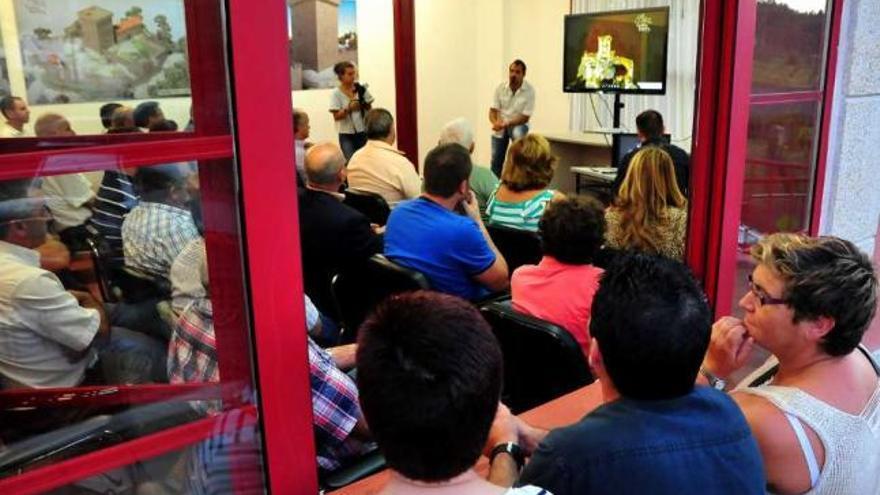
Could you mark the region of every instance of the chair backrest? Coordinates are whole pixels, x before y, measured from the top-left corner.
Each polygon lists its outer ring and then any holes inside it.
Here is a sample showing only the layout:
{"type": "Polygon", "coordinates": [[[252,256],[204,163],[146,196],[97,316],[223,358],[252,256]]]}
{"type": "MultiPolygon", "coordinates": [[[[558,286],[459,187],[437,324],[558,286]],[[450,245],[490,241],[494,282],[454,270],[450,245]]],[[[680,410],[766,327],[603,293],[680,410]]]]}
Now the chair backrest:
{"type": "Polygon", "coordinates": [[[100,235],[95,235],[86,237],[86,244],[92,259],[95,271],[95,277],[99,286],[101,297],[104,302],[116,302],[116,298],[111,286],[111,278],[112,268],[108,258],[106,243],[100,235]]]}
{"type": "Polygon", "coordinates": [[[429,289],[430,285],[424,275],[414,270],[409,269],[395,263],[381,254],[376,254],[362,264],[348,268],[334,277],[331,283],[331,287],[343,328],[342,343],[355,342],[357,334],[357,329],[375,307],[386,298],[394,294],[422,289],[429,289]]]}
{"type": "Polygon", "coordinates": [[[517,267],[527,264],[537,264],[542,258],[541,240],[537,233],[495,225],[487,225],[487,229],[491,238],[507,263],[510,275],[517,267]]]}
{"type": "Polygon", "coordinates": [[[490,325],[501,347],[504,359],[504,374],[502,399],[514,414],[530,409],[590,383],[594,381],[581,348],[575,339],[564,329],[549,322],[519,313],[512,309],[508,302],[492,302],[480,310],[490,325]]]}
{"type": "Polygon", "coordinates": [[[371,222],[380,225],[385,225],[390,214],[390,207],[382,196],[374,193],[361,191],[355,191],[350,189],[345,192],[344,203],[365,215],[371,222]]]}

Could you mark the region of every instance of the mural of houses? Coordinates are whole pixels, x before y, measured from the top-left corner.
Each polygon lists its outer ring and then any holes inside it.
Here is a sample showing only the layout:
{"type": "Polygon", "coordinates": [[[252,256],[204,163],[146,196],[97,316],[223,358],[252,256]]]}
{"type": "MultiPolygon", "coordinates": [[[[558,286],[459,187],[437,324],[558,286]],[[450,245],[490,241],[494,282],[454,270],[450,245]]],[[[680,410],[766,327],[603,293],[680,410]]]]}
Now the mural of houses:
{"type": "Polygon", "coordinates": [[[96,51],[101,52],[113,46],[116,42],[114,28],[112,20],[113,15],[110,11],[96,6],[92,6],[78,12],[78,20],[79,28],[84,46],[96,51]]]}

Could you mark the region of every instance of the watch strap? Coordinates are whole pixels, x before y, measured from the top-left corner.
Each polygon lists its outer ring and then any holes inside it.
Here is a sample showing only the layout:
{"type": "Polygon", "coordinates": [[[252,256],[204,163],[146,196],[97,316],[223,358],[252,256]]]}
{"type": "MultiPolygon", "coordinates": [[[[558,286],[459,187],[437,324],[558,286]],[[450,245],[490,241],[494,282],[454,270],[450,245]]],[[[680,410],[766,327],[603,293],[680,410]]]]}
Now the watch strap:
{"type": "Polygon", "coordinates": [[[726,380],[722,379],[711,372],[704,367],[700,367],[700,372],[707,380],[709,385],[713,388],[720,391],[724,391],[727,385],[726,380]]]}
{"type": "Polygon", "coordinates": [[[496,456],[501,453],[507,453],[513,458],[517,465],[518,470],[522,469],[525,463],[525,452],[516,442],[506,442],[497,445],[492,449],[489,456],[490,462],[493,462],[496,456]]]}

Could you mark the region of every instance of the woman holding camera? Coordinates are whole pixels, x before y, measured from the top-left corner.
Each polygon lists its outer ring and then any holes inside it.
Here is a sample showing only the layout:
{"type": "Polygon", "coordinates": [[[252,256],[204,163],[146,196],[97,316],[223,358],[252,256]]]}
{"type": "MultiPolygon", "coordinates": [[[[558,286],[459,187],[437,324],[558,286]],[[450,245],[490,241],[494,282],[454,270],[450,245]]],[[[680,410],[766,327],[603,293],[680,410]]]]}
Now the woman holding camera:
{"type": "Polygon", "coordinates": [[[329,111],[333,114],[339,136],[339,144],[347,161],[355,152],[366,144],[367,140],[365,129],[364,117],[374,101],[373,97],[365,87],[356,82],[357,78],[357,70],[352,62],[344,61],[336,64],[333,69],[339,80],[339,85],[334,90],[331,96],[329,111]]]}

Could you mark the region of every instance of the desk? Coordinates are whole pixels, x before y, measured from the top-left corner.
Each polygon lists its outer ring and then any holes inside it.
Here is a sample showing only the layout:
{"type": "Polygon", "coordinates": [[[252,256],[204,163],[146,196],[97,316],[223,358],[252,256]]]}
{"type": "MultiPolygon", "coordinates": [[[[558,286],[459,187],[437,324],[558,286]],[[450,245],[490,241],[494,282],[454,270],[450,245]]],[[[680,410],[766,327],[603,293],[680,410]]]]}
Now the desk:
{"type": "MultiPolygon", "coordinates": [[[[600,383],[598,381],[519,415],[525,421],[533,426],[545,429],[552,429],[573,424],[600,405],[602,401],[600,383]]],[[[329,493],[331,495],[373,495],[378,494],[388,481],[391,472],[385,470],[338,490],[329,493]]],[[[485,476],[489,467],[487,458],[481,457],[476,466],[476,471],[485,476]]]]}
{"type": "Polygon", "coordinates": [[[585,132],[549,132],[533,131],[542,135],[549,141],[552,153],[560,158],[550,187],[565,193],[575,192],[575,182],[571,169],[575,167],[607,167],[611,165],[611,150],[612,136],[608,134],[585,132]]]}

